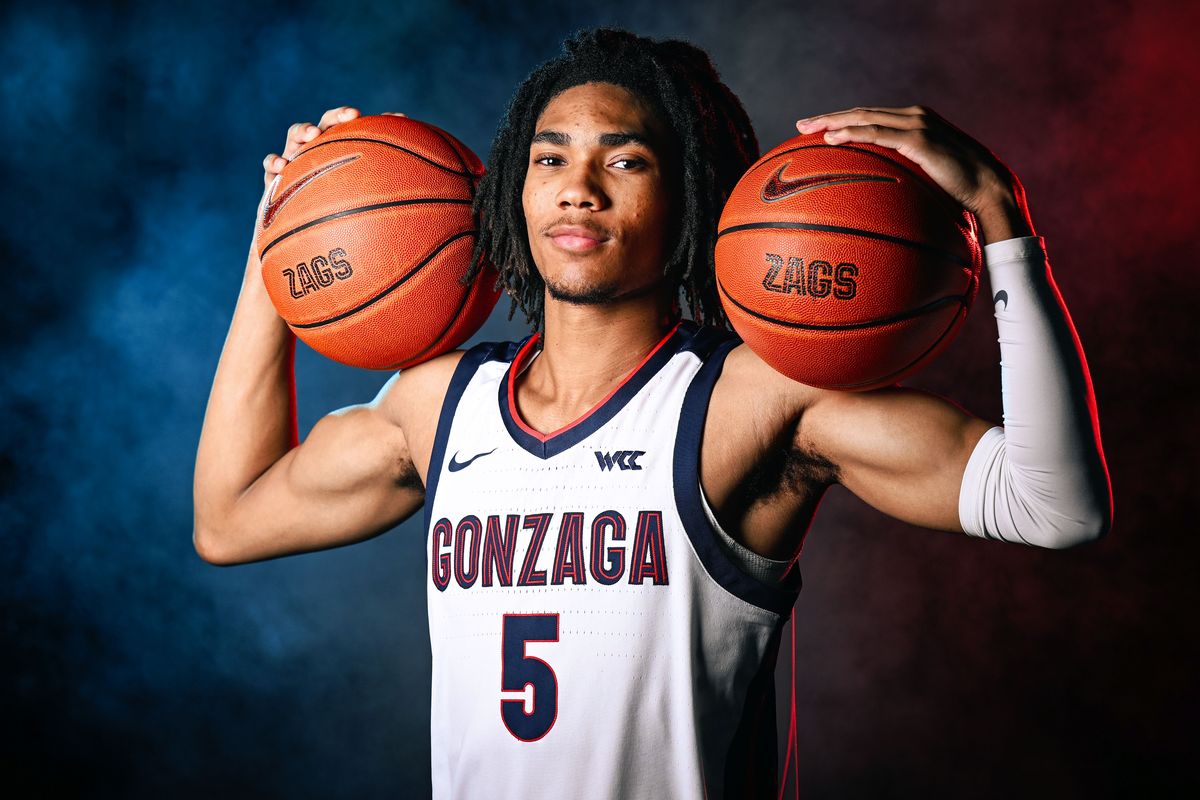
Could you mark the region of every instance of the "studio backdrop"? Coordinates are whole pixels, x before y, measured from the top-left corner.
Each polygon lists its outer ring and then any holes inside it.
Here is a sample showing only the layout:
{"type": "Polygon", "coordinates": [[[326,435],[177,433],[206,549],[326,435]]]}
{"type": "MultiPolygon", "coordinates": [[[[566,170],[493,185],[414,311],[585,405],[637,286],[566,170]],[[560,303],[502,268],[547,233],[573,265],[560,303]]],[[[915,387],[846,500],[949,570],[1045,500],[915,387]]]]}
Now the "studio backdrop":
{"type": "MultiPolygon", "coordinates": [[[[351,547],[224,569],[203,562],[192,547],[192,473],[205,405],[240,287],[262,184],[262,157],[282,149],[288,127],[345,104],[371,114],[397,110],[450,131],[484,159],[513,89],[578,28],[609,24],[656,38],[683,38],[705,49],[752,119],[763,152],[795,134],[796,119],[860,105],[927,105],[989,147],[1020,176],[1055,276],[1089,360],[1115,499],[1115,527],[1100,543],[1056,552],[914,528],[884,516],[838,486],[823,501],[799,562],[805,583],[796,611],[794,680],[801,794],[811,798],[1194,796],[1197,539],[1189,503],[1196,474],[1197,141],[1197,4],[852,0],[845,2],[519,4],[342,0],[336,3],[19,3],[0,10],[0,162],[4,308],[0,341],[0,618],[3,634],[3,785],[36,787],[10,796],[379,798],[427,796],[430,782],[430,649],[426,616],[426,555],[420,514],[385,535],[351,547]]],[[[931,390],[1002,424],[999,353],[985,269],[979,300],[952,346],[905,385],[931,390]]],[[[301,437],[329,411],[372,400],[389,375],[336,364],[299,344],[295,366],[301,437]]],[[[503,298],[474,341],[521,339],[529,331],[503,298]]],[[[782,766],[793,670],[786,646],[776,671],[782,766]]]]}

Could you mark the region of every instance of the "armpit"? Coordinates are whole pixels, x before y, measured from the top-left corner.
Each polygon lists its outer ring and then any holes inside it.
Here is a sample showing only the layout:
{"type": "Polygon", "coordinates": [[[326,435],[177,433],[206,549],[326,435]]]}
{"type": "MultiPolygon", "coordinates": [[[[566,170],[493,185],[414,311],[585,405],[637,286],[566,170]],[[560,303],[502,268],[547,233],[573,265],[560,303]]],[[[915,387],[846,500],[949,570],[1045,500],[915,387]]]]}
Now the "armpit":
{"type": "Polygon", "coordinates": [[[827,459],[785,438],[765,452],[757,465],[743,481],[741,493],[755,505],[783,493],[799,496],[822,493],[824,489],[841,479],[837,466],[827,459]]]}
{"type": "Polygon", "coordinates": [[[394,484],[397,488],[406,489],[423,489],[424,485],[412,459],[407,456],[402,454],[397,457],[396,466],[397,467],[394,479],[394,484]]]}

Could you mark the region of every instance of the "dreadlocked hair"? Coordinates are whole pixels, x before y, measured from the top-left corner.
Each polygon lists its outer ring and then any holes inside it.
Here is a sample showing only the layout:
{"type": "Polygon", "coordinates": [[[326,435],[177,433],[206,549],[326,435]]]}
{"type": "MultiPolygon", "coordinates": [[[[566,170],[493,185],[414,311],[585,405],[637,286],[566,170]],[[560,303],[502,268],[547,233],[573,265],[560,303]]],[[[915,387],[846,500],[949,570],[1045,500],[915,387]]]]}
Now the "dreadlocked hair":
{"type": "Polygon", "coordinates": [[[538,117],[553,98],[570,87],[591,82],[611,83],[630,90],[665,122],[681,162],[672,186],[681,218],[676,222],[677,239],[663,273],[674,287],[682,286],[690,316],[699,324],[729,327],[716,291],[714,254],[719,216],[732,189],[759,154],[757,138],[741,102],[721,80],[707,53],[686,41],[645,39],[625,30],[602,27],[578,31],[563,43],[563,52],[532,71],[512,96],[498,128],[472,207],[478,235],[464,284],[473,281],[488,258],[499,270],[498,286],[511,296],[510,321],[519,306],[535,331],[543,328],[545,285],[532,259],[522,201],[529,147],[538,117]]]}

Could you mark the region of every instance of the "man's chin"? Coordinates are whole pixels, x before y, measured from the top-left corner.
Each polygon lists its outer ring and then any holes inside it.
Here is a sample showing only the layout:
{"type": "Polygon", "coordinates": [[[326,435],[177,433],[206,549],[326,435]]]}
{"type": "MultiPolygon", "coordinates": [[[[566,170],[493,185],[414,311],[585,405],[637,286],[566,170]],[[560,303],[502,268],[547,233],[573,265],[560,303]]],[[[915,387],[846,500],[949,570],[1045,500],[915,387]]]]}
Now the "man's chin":
{"type": "Polygon", "coordinates": [[[606,305],[617,299],[620,294],[620,286],[615,284],[605,284],[565,286],[547,282],[546,286],[549,294],[555,300],[576,305],[606,305]]]}

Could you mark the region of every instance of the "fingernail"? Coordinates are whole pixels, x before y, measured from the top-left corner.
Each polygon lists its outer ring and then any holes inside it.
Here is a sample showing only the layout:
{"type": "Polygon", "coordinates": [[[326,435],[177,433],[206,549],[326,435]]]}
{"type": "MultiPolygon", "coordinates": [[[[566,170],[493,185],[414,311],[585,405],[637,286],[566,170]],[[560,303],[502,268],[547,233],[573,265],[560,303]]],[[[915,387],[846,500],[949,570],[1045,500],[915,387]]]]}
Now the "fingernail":
{"type": "Polygon", "coordinates": [[[827,142],[831,142],[843,139],[845,138],[845,133],[842,131],[828,131],[824,137],[827,142]]]}

